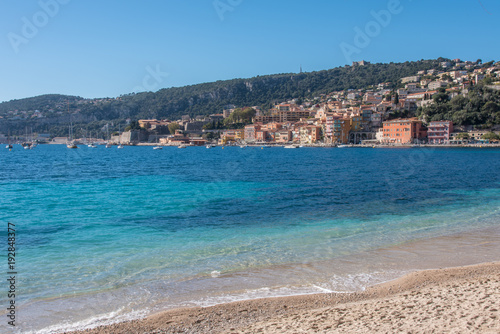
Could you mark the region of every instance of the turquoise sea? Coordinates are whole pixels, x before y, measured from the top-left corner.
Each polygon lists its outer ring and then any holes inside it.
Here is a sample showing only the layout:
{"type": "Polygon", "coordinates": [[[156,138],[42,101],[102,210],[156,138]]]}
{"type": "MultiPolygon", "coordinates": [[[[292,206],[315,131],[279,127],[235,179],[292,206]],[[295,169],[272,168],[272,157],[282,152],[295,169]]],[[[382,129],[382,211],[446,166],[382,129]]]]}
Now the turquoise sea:
{"type": "Polygon", "coordinates": [[[497,260],[500,253],[495,238],[500,230],[500,149],[449,148],[365,149],[313,148],[285,149],[281,148],[199,147],[154,149],[150,147],[96,148],[80,147],[74,151],[58,145],[41,145],[32,150],[24,150],[17,144],[12,151],[0,149],[0,226],[2,254],[7,254],[7,223],[12,222],[16,228],[16,287],[17,325],[15,329],[7,325],[7,258],[3,255],[0,301],[0,332],[48,333],[132,319],[165,309],[183,306],[203,306],[243,299],[336,291],[341,292],[360,290],[369,285],[395,278],[411,270],[497,260]]]}

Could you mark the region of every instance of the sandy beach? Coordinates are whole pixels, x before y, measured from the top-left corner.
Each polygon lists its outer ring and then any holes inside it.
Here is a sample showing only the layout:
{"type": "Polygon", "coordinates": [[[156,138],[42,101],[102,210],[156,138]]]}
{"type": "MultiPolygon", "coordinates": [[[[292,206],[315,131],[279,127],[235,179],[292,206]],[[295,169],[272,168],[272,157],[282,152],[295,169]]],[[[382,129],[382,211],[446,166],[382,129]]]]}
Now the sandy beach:
{"type": "Polygon", "coordinates": [[[204,308],[194,308],[173,310],[160,313],[141,320],[131,321],[74,333],[329,333],[500,333],[500,262],[496,262],[462,267],[414,272],[396,280],[371,287],[360,293],[327,294],[261,299],[230,303],[204,308]]]}

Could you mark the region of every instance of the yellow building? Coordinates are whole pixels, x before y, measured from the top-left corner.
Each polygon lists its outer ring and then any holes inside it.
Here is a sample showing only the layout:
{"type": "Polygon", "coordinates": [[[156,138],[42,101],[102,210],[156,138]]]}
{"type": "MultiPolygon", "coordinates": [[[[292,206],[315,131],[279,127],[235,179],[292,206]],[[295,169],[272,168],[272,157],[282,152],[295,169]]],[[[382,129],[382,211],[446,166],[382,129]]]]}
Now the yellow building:
{"type": "Polygon", "coordinates": [[[219,141],[219,144],[224,145],[229,144],[227,143],[237,142],[243,140],[244,140],[244,133],[245,133],[244,129],[238,129],[234,130],[224,130],[219,141]]]}
{"type": "Polygon", "coordinates": [[[357,115],[350,117],[350,131],[355,131],[353,132],[360,131],[361,129],[362,121],[362,117],[358,115],[357,115]]]}

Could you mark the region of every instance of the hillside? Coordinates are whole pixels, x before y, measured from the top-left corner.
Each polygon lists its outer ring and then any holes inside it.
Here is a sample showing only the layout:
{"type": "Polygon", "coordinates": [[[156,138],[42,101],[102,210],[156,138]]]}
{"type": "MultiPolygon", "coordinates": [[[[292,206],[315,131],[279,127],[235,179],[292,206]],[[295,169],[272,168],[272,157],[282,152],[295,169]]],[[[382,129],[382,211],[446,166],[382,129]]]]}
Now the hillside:
{"type": "Polygon", "coordinates": [[[112,121],[115,127],[125,119],[156,118],[165,118],[176,119],[183,115],[204,115],[221,112],[223,106],[230,104],[238,106],[261,106],[265,109],[270,107],[273,103],[295,98],[308,98],[335,91],[350,89],[360,89],[383,82],[391,82],[395,87],[401,78],[415,74],[419,71],[434,68],[444,59],[426,60],[413,62],[382,64],[370,64],[363,66],[348,66],[315,72],[295,74],[294,73],[259,76],[248,79],[237,79],[164,89],[157,91],[125,95],[112,99],[85,100],[79,97],[58,95],[46,95],[0,103],[0,116],[7,116],[8,112],[13,110],[26,111],[24,119],[12,120],[0,120],[0,132],[5,132],[8,126],[13,132],[24,131],[26,126],[32,127],[34,132],[49,132],[60,135],[66,131],[68,122],[81,123],[93,130],[99,130],[107,122],[112,121]],[[43,117],[32,117],[34,110],[39,110],[43,117]],[[68,117],[68,107],[72,116],[68,117]]]}

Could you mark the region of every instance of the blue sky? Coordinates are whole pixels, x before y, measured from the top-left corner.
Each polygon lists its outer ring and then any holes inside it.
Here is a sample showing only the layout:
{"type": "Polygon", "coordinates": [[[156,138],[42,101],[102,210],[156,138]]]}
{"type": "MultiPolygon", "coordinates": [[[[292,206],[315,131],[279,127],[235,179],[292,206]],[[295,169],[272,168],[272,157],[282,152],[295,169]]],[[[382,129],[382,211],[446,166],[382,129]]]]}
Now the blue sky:
{"type": "Polygon", "coordinates": [[[134,91],[149,90],[236,78],[278,73],[298,72],[301,64],[304,71],[316,71],[345,65],[352,60],[367,60],[373,62],[396,62],[443,57],[471,60],[500,60],[500,45],[497,39],[500,34],[500,2],[496,0],[341,0],[294,1],[232,0],[160,0],[132,1],[58,0],[22,1],[0,0],[0,101],[51,93],[76,95],[88,98],[99,97],[114,97],[134,91]]]}

